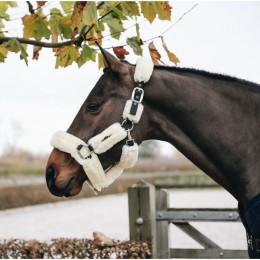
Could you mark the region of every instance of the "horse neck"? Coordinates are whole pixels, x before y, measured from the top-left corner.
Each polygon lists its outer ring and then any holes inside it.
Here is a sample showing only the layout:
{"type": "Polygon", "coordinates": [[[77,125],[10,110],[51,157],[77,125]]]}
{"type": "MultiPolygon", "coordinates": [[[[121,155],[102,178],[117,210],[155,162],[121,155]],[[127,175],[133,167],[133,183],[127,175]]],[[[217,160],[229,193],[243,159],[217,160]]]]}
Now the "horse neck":
{"type": "MultiPolygon", "coordinates": [[[[252,164],[256,163],[256,146],[254,151],[248,152],[248,145],[240,145],[246,140],[253,145],[253,139],[258,137],[256,126],[249,129],[248,125],[252,124],[255,111],[251,107],[256,100],[254,91],[247,91],[248,86],[241,81],[234,82],[228,78],[218,78],[203,75],[189,71],[185,73],[159,70],[155,70],[145,94],[145,102],[150,120],[150,128],[147,134],[147,139],[157,139],[166,141],[172,144],[197,166],[227,190],[243,204],[253,196],[252,194],[260,191],[260,180],[251,181],[250,176],[253,170],[252,164]],[[245,92],[247,93],[247,98],[244,98],[245,92]],[[242,184],[247,181],[247,186],[242,184]]],[[[259,102],[259,92],[257,98],[259,102]]]]}

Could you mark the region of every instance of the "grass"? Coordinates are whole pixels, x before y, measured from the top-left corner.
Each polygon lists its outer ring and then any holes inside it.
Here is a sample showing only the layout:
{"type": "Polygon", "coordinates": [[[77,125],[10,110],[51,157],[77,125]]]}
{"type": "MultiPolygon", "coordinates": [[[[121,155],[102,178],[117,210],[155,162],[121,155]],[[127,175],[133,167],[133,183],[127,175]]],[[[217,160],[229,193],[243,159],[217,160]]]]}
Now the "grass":
{"type": "Polygon", "coordinates": [[[45,168],[41,166],[32,166],[30,167],[22,165],[17,165],[19,166],[13,165],[7,165],[9,166],[4,165],[0,165],[0,177],[8,177],[17,175],[32,176],[40,176],[44,174],[45,170],[45,168]]]}
{"type": "MultiPolygon", "coordinates": [[[[26,153],[19,153],[16,155],[7,155],[0,157],[0,210],[52,202],[62,201],[63,199],[51,195],[45,183],[45,168],[47,157],[39,157],[26,153]]],[[[124,174],[109,187],[103,190],[100,195],[112,194],[117,193],[126,192],[128,188],[142,179],[153,184],[158,188],[205,187],[210,187],[218,185],[213,180],[203,173],[191,163],[183,159],[175,161],[163,158],[151,158],[153,159],[138,160],[137,164],[133,168],[126,170],[124,174]]],[[[94,196],[93,192],[85,184],[80,194],[75,197],[69,199],[74,199],[90,197],[94,196]]]]}

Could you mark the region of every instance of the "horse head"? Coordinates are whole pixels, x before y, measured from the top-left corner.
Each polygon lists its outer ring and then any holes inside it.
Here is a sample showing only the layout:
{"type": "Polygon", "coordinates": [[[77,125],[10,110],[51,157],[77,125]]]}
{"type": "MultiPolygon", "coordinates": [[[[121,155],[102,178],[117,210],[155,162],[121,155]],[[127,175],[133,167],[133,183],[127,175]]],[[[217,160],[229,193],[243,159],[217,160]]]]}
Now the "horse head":
{"type": "MultiPolygon", "coordinates": [[[[120,61],[108,52],[101,48],[105,63],[105,68],[102,75],[84,102],[70,126],[66,132],[57,132],[52,139],[52,144],[54,148],[51,153],[48,160],[46,170],[46,179],[47,185],[51,193],[57,196],[72,196],[77,195],[81,190],[83,184],[86,180],[95,191],[108,185],[121,173],[123,168],[129,167],[133,165],[137,158],[136,151],[136,144],[140,144],[144,140],[147,131],[148,119],[144,112],[142,116],[142,120],[137,119],[129,120],[129,110],[133,109],[133,102],[128,100],[135,100],[135,95],[137,93],[137,99],[143,96],[143,91],[139,87],[134,94],[133,90],[136,84],[134,77],[138,77],[137,73],[134,66],[125,62],[120,61]],[[110,178],[106,183],[100,184],[100,182],[104,182],[105,175],[110,178]],[[125,166],[127,160],[131,161],[129,165],[125,166]],[[126,105],[127,101],[131,104],[126,105]],[[122,119],[122,113],[125,114],[122,119]],[[97,184],[93,184],[96,180],[97,184]]],[[[141,117],[143,107],[141,106],[140,99],[135,103],[138,107],[134,114],[138,117],[141,117]]],[[[152,65],[150,65],[149,72],[151,75],[152,65]]]]}

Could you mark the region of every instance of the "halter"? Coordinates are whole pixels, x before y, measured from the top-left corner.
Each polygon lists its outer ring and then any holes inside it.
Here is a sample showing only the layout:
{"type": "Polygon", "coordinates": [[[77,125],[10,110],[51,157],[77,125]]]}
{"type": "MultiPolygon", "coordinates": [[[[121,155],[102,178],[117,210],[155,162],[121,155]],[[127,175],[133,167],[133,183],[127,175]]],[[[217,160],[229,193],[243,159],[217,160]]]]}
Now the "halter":
{"type": "Polygon", "coordinates": [[[88,178],[87,182],[90,187],[95,193],[99,192],[103,188],[108,187],[118,177],[122,174],[123,170],[134,166],[138,158],[138,146],[132,138],[130,133],[133,129],[135,124],[139,123],[143,110],[143,106],[141,103],[144,96],[144,91],[143,86],[151,77],[153,70],[153,64],[151,60],[143,58],[139,58],[136,64],[134,79],[137,85],[133,90],[131,99],[127,100],[122,115],[123,120],[121,124],[117,122],[113,124],[97,135],[88,140],[87,143],[73,135],[63,131],[59,131],[55,132],[50,141],[51,145],[59,150],[70,154],[83,168],[88,178]],[[102,166],[97,154],[103,154],[110,149],[125,138],[126,138],[126,142],[122,149],[120,160],[105,171],[102,166]],[[130,123],[130,127],[126,127],[128,123],[130,123]]]}

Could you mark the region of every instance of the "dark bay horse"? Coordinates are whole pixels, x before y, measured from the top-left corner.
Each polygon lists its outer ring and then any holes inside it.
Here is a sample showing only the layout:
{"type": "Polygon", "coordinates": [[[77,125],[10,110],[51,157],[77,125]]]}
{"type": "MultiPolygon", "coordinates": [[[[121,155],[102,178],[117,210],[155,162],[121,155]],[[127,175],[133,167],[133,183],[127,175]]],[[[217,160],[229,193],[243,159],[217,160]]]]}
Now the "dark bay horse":
{"type": "MultiPolygon", "coordinates": [[[[133,139],[139,144],[144,140],[155,139],[169,142],[188,158],[203,171],[223,187],[237,199],[241,218],[247,232],[250,258],[260,257],[260,105],[260,85],[231,77],[190,69],[156,66],[149,81],[144,86],[143,113],[139,123],[135,125],[131,133],[133,139]]],[[[122,113],[125,104],[131,95],[135,84],[134,79],[135,66],[119,60],[105,50],[101,49],[106,62],[106,69],[81,107],[67,132],[83,140],[88,140],[116,122],[122,122],[122,113]]],[[[48,187],[51,193],[58,196],[74,196],[80,192],[83,184],[88,178],[85,173],[82,166],[68,153],[53,148],[47,164],[46,177],[48,187]]],[[[121,141],[106,152],[98,156],[104,169],[108,169],[112,165],[119,160],[124,142],[121,141]]]]}

